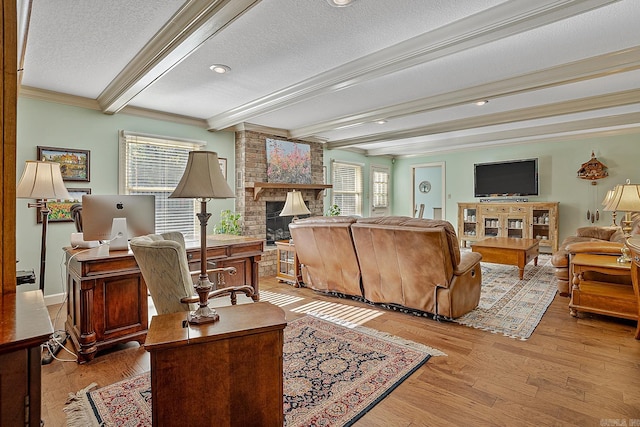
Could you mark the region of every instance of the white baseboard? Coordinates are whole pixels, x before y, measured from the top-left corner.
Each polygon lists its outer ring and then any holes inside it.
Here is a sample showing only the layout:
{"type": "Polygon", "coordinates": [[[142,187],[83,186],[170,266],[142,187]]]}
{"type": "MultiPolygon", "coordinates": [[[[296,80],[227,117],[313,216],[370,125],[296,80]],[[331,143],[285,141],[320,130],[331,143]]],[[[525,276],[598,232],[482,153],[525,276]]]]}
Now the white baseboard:
{"type": "Polygon", "coordinates": [[[63,303],[65,299],[65,293],[58,293],[60,294],[46,295],[44,297],[44,301],[46,306],[55,305],[63,303]]]}

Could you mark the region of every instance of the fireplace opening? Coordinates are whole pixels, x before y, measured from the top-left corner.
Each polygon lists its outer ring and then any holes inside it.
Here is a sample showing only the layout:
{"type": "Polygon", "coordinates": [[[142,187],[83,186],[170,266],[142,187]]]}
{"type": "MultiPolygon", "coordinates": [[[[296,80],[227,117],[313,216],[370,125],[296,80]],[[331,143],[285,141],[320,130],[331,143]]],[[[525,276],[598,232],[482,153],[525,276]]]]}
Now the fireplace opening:
{"type": "MultiPolygon", "coordinates": [[[[284,240],[289,240],[291,237],[288,226],[292,222],[293,218],[292,216],[279,216],[284,207],[285,201],[279,202],[266,202],[266,241],[267,245],[274,245],[275,241],[284,240]]],[[[311,215],[301,215],[297,218],[305,218],[311,215]]],[[[305,202],[308,208],[308,202],[305,202]]]]}

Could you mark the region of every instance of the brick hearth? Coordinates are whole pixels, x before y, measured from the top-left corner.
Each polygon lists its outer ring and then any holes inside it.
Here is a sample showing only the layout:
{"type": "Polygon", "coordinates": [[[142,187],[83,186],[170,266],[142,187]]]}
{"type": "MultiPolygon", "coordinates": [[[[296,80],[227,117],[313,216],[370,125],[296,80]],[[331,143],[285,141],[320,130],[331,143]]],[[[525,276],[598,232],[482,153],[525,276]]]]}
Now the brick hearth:
{"type": "MultiPolygon", "coordinates": [[[[235,210],[242,215],[242,235],[265,239],[266,233],[266,201],[285,201],[288,189],[266,189],[261,192],[258,200],[254,200],[254,193],[252,188],[247,188],[247,183],[267,182],[266,139],[269,138],[302,143],[310,145],[312,183],[323,184],[323,155],[322,144],[318,143],[287,139],[276,135],[272,135],[249,131],[237,131],[236,136],[235,154],[236,162],[236,178],[235,183],[236,189],[235,210]]],[[[276,275],[276,254],[275,246],[267,248],[260,264],[260,276],[276,275]]],[[[324,209],[322,196],[316,200],[316,192],[312,190],[301,190],[304,200],[307,201],[312,215],[323,215],[324,209]]]]}

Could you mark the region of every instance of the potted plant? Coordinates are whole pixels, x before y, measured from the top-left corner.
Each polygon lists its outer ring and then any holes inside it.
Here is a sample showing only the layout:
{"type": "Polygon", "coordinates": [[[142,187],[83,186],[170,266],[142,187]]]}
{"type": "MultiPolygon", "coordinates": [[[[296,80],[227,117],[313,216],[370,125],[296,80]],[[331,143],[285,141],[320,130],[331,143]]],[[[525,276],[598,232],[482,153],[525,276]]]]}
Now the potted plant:
{"type": "Polygon", "coordinates": [[[339,206],[336,204],[334,204],[330,206],[326,213],[326,216],[338,216],[341,214],[341,210],[339,206]]]}
{"type": "Polygon", "coordinates": [[[240,222],[241,214],[232,212],[232,211],[228,209],[221,211],[221,215],[220,222],[214,226],[214,234],[222,234],[241,235],[241,226],[240,222]]]}

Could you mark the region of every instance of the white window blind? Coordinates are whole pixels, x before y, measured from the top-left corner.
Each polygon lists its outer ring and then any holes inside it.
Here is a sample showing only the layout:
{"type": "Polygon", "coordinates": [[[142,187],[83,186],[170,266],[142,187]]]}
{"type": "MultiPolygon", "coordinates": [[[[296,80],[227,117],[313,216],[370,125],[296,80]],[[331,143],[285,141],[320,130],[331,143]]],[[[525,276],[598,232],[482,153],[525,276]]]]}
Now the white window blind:
{"type": "Polygon", "coordinates": [[[122,131],[120,139],[120,166],[119,181],[120,193],[125,194],[155,195],[155,214],[156,232],[178,231],[187,236],[196,236],[199,232],[199,225],[195,216],[196,204],[196,199],[169,199],[168,196],[173,192],[184,172],[190,151],[199,150],[206,144],[198,141],[178,140],[156,136],[131,133],[122,131]]]}
{"type": "Polygon", "coordinates": [[[373,207],[378,208],[384,208],[388,207],[389,176],[388,172],[373,169],[372,173],[373,189],[373,207]]]}
{"type": "Polygon", "coordinates": [[[341,215],[362,215],[362,195],[363,191],[362,174],[362,165],[333,161],[332,166],[332,204],[340,206],[341,215]]]}

